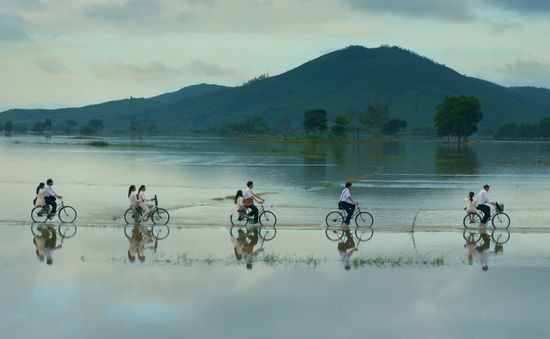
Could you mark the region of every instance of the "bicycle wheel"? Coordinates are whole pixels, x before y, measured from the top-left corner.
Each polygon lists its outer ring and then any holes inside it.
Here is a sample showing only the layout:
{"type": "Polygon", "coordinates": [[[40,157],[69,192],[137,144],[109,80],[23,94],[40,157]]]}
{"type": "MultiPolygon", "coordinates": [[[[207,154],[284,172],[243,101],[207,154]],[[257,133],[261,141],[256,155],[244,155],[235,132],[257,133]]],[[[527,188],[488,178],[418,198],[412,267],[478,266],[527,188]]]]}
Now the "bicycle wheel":
{"type": "Polygon", "coordinates": [[[326,217],[326,223],[327,227],[333,228],[340,227],[344,221],[344,216],[338,211],[335,211],[328,213],[326,217]]]}
{"type": "Polygon", "coordinates": [[[491,237],[496,244],[501,245],[502,245],[508,242],[510,238],[510,233],[507,229],[503,229],[499,230],[500,229],[496,229],[491,233],[491,237]]]}
{"type": "Polygon", "coordinates": [[[75,209],[73,207],[69,206],[63,206],[58,212],[59,219],[64,223],[71,223],[75,221],[77,217],[77,213],[75,209]]]}
{"type": "Polygon", "coordinates": [[[470,231],[464,230],[463,233],[463,239],[469,243],[476,243],[480,241],[481,237],[481,235],[479,231],[473,231],[475,230],[470,231]]]}
{"type": "Polygon", "coordinates": [[[133,228],[136,227],[140,227],[136,224],[129,224],[129,223],[124,226],[124,232],[125,236],[129,239],[132,237],[133,228]]]}
{"type": "Polygon", "coordinates": [[[241,216],[237,213],[238,214],[234,214],[230,215],[230,220],[232,225],[235,226],[242,227],[246,225],[249,219],[241,216]]]}
{"type": "Polygon", "coordinates": [[[361,227],[357,226],[355,230],[355,234],[358,240],[361,241],[366,241],[370,240],[373,236],[373,228],[371,227],[361,227]]]}
{"type": "Polygon", "coordinates": [[[162,208],[158,208],[152,212],[151,216],[150,216],[154,224],[163,225],[164,225],[168,224],[170,217],[168,211],[162,208]]]}
{"type": "Polygon", "coordinates": [[[139,211],[131,208],[130,208],[125,212],[124,217],[124,219],[127,224],[139,223],[139,222],[141,215],[139,211]]]}
{"type": "Polygon", "coordinates": [[[506,213],[500,212],[501,213],[496,213],[492,218],[491,222],[493,227],[499,229],[506,229],[509,227],[510,223],[510,219],[508,215],[506,213]]]}
{"type": "Polygon", "coordinates": [[[61,237],[66,238],[70,238],[74,236],[76,234],[77,230],[76,226],[74,224],[70,223],[63,223],[58,226],[58,231],[61,237]]]}
{"type": "Polygon", "coordinates": [[[469,213],[464,217],[463,222],[463,226],[468,229],[469,228],[475,227],[479,227],[480,224],[482,219],[481,215],[477,213],[469,213]]]}
{"type": "Polygon", "coordinates": [[[275,226],[277,221],[275,214],[269,211],[265,211],[259,215],[259,221],[263,228],[264,227],[275,226]]]}
{"type": "Polygon", "coordinates": [[[44,223],[47,221],[48,215],[49,214],[47,209],[43,207],[39,206],[38,207],[34,207],[31,212],[31,219],[36,223],[44,223]]]}
{"type": "Polygon", "coordinates": [[[151,229],[152,234],[154,238],[158,240],[162,240],[167,238],[170,232],[170,230],[169,226],[164,224],[165,225],[154,225],[151,229]]]}
{"type": "Polygon", "coordinates": [[[246,225],[233,225],[230,229],[230,235],[235,238],[238,238],[239,236],[239,231],[245,232],[243,233],[245,234],[249,233],[248,232],[246,225]]]}
{"type": "Polygon", "coordinates": [[[355,223],[358,228],[371,227],[373,226],[374,220],[372,215],[368,212],[363,211],[363,212],[358,213],[355,218],[355,223]]]}
{"type": "Polygon", "coordinates": [[[273,239],[276,235],[277,231],[274,225],[268,225],[266,226],[261,226],[260,230],[259,231],[259,236],[265,241],[269,241],[273,239]]]}
{"type": "Polygon", "coordinates": [[[42,223],[33,223],[31,226],[31,231],[34,236],[42,236],[42,232],[48,227],[42,223]]]}

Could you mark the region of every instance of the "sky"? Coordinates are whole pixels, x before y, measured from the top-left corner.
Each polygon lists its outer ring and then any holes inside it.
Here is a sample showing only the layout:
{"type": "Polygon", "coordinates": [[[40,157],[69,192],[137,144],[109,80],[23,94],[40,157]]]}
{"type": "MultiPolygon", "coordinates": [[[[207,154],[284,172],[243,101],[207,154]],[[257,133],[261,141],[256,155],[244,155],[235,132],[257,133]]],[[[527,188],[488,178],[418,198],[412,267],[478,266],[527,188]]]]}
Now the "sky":
{"type": "Polygon", "coordinates": [[[550,88],[550,0],[213,0],[0,0],[0,111],[12,108],[51,108],[79,106],[128,97],[149,97],[199,83],[211,83],[234,86],[261,74],[277,75],[324,54],[351,45],[371,47],[394,45],[409,49],[465,74],[509,86],[533,86],[550,88]]]}

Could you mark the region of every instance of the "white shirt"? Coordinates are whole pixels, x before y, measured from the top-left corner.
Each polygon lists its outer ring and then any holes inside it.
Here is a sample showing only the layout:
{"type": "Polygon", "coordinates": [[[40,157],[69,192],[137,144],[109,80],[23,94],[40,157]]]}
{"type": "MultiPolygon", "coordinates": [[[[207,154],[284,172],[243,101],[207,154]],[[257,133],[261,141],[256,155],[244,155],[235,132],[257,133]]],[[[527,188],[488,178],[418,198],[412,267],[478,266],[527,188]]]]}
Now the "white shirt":
{"type": "Polygon", "coordinates": [[[244,191],[243,196],[244,199],[248,199],[253,198],[253,192],[251,188],[250,187],[246,187],[248,188],[244,191]]]}
{"type": "Polygon", "coordinates": [[[36,196],[36,199],[35,206],[43,206],[45,205],[45,201],[44,197],[45,193],[45,189],[40,189],[36,196]]]}
{"type": "Polygon", "coordinates": [[[57,195],[49,185],[47,185],[46,184],[45,189],[44,197],[53,197],[57,196],[57,195]]]}
{"type": "Polygon", "coordinates": [[[350,192],[349,188],[346,188],[342,191],[339,202],[350,202],[348,201],[351,196],[351,192],[350,192]]]}
{"type": "Polygon", "coordinates": [[[130,208],[133,208],[137,206],[138,199],[136,190],[135,192],[134,190],[132,193],[131,191],[129,198],[130,204],[130,208]]]}
{"type": "Polygon", "coordinates": [[[477,202],[476,198],[473,198],[471,202],[469,196],[464,199],[464,200],[467,204],[467,212],[477,212],[477,202]]]}
{"type": "Polygon", "coordinates": [[[488,196],[488,192],[484,189],[478,193],[478,194],[476,198],[478,205],[487,205],[490,201],[489,197],[488,196]]]}

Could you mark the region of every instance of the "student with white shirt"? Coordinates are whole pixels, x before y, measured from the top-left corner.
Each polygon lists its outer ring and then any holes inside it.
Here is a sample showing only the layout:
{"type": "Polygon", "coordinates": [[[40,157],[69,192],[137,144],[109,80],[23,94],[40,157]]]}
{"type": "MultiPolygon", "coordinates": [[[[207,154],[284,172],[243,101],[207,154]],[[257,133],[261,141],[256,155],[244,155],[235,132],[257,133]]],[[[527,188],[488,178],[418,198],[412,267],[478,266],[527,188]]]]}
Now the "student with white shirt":
{"type": "Polygon", "coordinates": [[[489,220],[491,212],[490,209],[490,204],[494,203],[489,199],[488,192],[490,188],[489,184],[485,184],[482,189],[478,194],[476,198],[477,202],[477,209],[483,212],[483,217],[480,224],[480,227],[485,227],[488,220],[489,220]]]}
{"type": "Polygon", "coordinates": [[[61,198],[63,197],[59,195],[52,189],[53,183],[53,179],[49,178],[46,183],[44,196],[45,202],[46,204],[51,206],[52,210],[50,212],[49,217],[51,220],[56,213],[57,207],[56,198],[61,198]]]}
{"type": "Polygon", "coordinates": [[[36,196],[34,200],[34,206],[37,207],[45,206],[46,204],[44,195],[45,193],[45,184],[42,182],[37,186],[36,191],[36,196]]]}
{"type": "Polygon", "coordinates": [[[141,222],[142,221],[146,220],[150,211],[150,207],[154,205],[151,203],[151,199],[147,199],[145,195],[146,187],[145,185],[141,185],[138,191],[138,195],[139,207],[143,210],[141,218],[141,222]]]}
{"type": "Polygon", "coordinates": [[[245,207],[250,208],[251,211],[247,214],[252,215],[253,215],[254,219],[254,224],[258,224],[258,208],[254,205],[254,201],[261,203],[264,203],[264,200],[258,196],[254,194],[253,189],[253,182],[248,180],[247,185],[247,189],[244,191],[243,196],[243,203],[245,207]]]}
{"type": "Polygon", "coordinates": [[[357,251],[353,237],[349,229],[345,229],[345,241],[339,242],[337,247],[340,255],[341,260],[344,265],[345,270],[351,270],[351,265],[350,258],[355,251],[357,251]]]}
{"type": "Polygon", "coordinates": [[[473,192],[469,192],[469,195],[463,200],[467,203],[466,212],[469,217],[470,223],[474,223],[474,216],[477,212],[477,199],[473,197],[475,197],[475,193],[473,192]]]}
{"type": "Polygon", "coordinates": [[[138,205],[138,198],[135,185],[131,185],[129,188],[128,193],[128,197],[130,204],[129,208],[133,209],[135,212],[135,209],[138,205]]]}
{"type": "Polygon", "coordinates": [[[341,194],[338,204],[338,208],[346,211],[346,218],[342,226],[345,227],[349,226],[350,222],[356,206],[358,203],[354,201],[351,195],[351,191],[352,183],[350,182],[346,182],[345,187],[341,194]]]}

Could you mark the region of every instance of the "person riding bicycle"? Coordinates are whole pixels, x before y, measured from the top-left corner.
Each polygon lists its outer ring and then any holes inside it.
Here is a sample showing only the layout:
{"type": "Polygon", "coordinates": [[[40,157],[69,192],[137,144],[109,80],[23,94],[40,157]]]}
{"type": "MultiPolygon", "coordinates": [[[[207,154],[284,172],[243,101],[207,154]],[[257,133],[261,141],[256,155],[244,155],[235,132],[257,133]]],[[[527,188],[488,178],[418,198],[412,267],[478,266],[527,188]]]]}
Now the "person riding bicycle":
{"type": "Polygon", "coordinates": [[[247,185],[247,189],[244,191],[243,196],[243,203],[244,207],[250,208],[251,211],[250,211],[249,215],[253,215],[254,219],[253,221],[254,225],[258,224],[258,212],[259,214],[258,208],[254,205],[254,201],[261,203],[264,203],[264,200],[258,196],[254,194],[253,190],[253,182],[248,180],[247,185]]]}
{"type": "Polygon", "coordinates": [[[243,191],[239,189],[236,193],[234,200],[235,205],[232,211],[232,213],[238,213],[238,220],[240,221],[248,217],[248,214],[246,214],[246,208],[244,205],[243,191]]]}
{"type": "Polygon", "coordinates": [[[483,212],[483,217],[480,224],[480,227],[485,227],[487,222],[489,219],[491,214],[490,205],[495,203],[489,199],[488,192],[490,188],[490,186],[491,185],[485,184],[482,189],[478,194],[476,198],[477,202],[477,209],[483,212]]]}
{"type": "Polygon", "coordinates": [[[345,187],[341,194],[338,204],[338,208],[342,210],[342,209],[346,211],[346,218],[344,222],[341,226],[345,228],[349,226],[352,216],[358,203],[358,202],[354,201],[351,195],[351,191],[352,183],[350,182],[346,182],[345,187]]]}
{"type": "Polygon", "coordinates": [[[256,250],[254,250],[254,246],[257,245],[259,238],[259,232],[257,228],[253,228],[252,232],[247,233],[241,248],[242,254],[242,258],[244,258],[246,262],[246,268],[250,270],[253,268],[253,261],[256,256],[263,251],[263,246],[256,250]]]}
{"type": "Polygon", "coordinates": [[[44,196],[45,202],[46,204],[51,206],[52,209],[49,214],[48,218],[51,219],[55,216],[57,209],[56,197],[61,199],[63,197],[59,195],[52,189],[53,183],[53,182],[52,178],[48,179],[46,183],[44,196]]]}
{"type": "Polygon", "coordinates": [[[135,185],[131,185],[129,188],[128,193],[128,197],[130,204],[129,208],[130,208],[135,212],[136,207],[138,206],[138,198],[137,194],[136,187],[135,185]]]}
{"type": "Polygon", "coordinates": [[[469,192],[469,195],[463,200],[467,203],[467,207],[465,209],[469,217],[470,223],[474,223],[474,216],[477,212],[477,200],[475,197],[475,193],[473,192],[469,192]]]}
{"type": "Polygon", "coordinates": [[[350,257],[357,249],[354,242],[353,237],[349,229],[345,229],[345,241],[339,242],[337,246],[340,256],[341,260],[344,265],[345,270],[350,270],[351,268],[350,257]]]}
{"type": "Polygon", "coordinates": [[[46,205],[45,199],[44,194],[45,196],[45,184],[42,182],[37,186],[36,191],[36,196],[34,200],[33,201],[33,205],[36,207],[42,207],[46,205]]]}
{"type": "Polygon", "coordinates": [[[141,221],[145,221],[148,217],[150,211],[150,207],[155,205],[154,204],[150,202],[152,201],[151,199],[147,199],[145,195],[146,187],[145,185],[141,185],[138,191],[138,196],[139,206],[143,211],[141,217],[141,221]]]}

